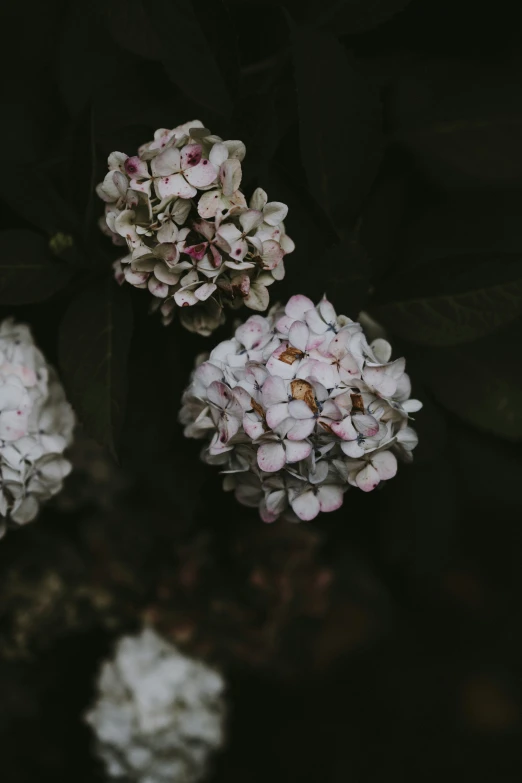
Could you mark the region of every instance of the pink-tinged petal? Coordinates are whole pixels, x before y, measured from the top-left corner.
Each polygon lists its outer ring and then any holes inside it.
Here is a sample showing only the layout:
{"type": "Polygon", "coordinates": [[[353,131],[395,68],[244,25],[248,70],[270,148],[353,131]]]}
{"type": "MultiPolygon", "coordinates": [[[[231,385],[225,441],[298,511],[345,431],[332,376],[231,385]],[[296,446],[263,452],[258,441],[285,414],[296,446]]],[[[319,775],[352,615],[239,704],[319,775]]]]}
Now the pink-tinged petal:
{"type": "Polygon", "coordinates": [[[280,263],[284,255],[284,254],[278,242],[274,240],[267,240],[262,243],[262,251],[261,256],[263,263],[263,268],[269,270],[276,268],[280,263]]]}
{"type": "Polygon", "coordinates": [[[200,365],[196,370],[194,374],[194,379],[197,383],[202,385],[205,390],[212,382],[221,380],[223,374],[221,369],[212,364],[211,362],[207,361],[200,365]]]}
{"type": "Polygon", "coordinates": [[[283,316],[277,321],[276,326],[277,331],[287,336],[292,325],[296,320],[288,315],[283,316]]]}
{"type": "Polygon", "coordinates": [[[146,284],[150,276],[149,272],[134,272],[130,266],[126,266],[123,271],[124,279],[129,283],[134,286],[141,286],[144,284],[146,284]]]}
{"type": "Polygon", "coordinates": [[[206,187],[215,181],[218,174],[218,171],[209,160],[203,159],[196,165],[184,171],[185,177],[190,184],[198,188],[206,187]]]}
{"type": "Polygon", "coordinates": [[[200,220],[194,220],[192,223],[192,229],[197,232],[204,236],[207,241],[211,241],[215,235],[215,225],[207,220],[202,219],[200,220]]]}
{"type": "Polygon", "coordinates": [[[242,239],[242,235],[238,228],[232,223],[226,223],[221,225],[217,233],[216,241],[220,247],[230,253],[235,244],[242,239]]]}
{"type": "Polygon", "coordinates": [[[169,147],[151,160],[151,170],[154,177],[167,177],[181,171],[180,160],[180,151],[175,147],[169,147]]]}
{"type": "Polygon", "coordinates": [[[241,162],[237,159],[234,158],[224,161],[219,170],[219,176],[224,196],[231,196],[240,186],[242,175],[241,162]]]}
{"type": "Polygon", "coordinates": [[[256,413],[246,413],[243,419],[243,427],[245,432],[252,440],[256,440],[261,437],[264,433],[264,429],[263,424],[260,420],[256,413]]]}
{"type": "Polygon", "coordinates": [[[319,502],[321,512],[332,512],[340,508],[343,503],[343,491],[341,487],[337,485],[327,485],[319,487],[317,491],[317,495],[319,502]]]}
{"type": "Polygon", "coordinates": [[[241,423],[235,416],[225,412],[221,417],[218,425],[219,439],[221,443],[225,444],[236,435],[239,430],[241,423]]]}
{"type": "Polygon", "coordinates": [[[184,307],[193,306],[199,302],[193,290],[187,289],[185,290],[181,290],[175,293],[174,297],[176,304],[180,307],[184,307]]]}
{"type": "Polygon", "coordinates": [[[141,160],[138,156],[128,157],[125,162],[124,167],[126,172],[130,179],[146,179],[150,178],[148,167],[146,162],[141,160]]]}
{"type": "Polygon", "coordinates": [[[372,437],[378,433],[379,429],[379,423],[372,415],[368,414],[357,413],[352,415],[352,423],[357,431],[366,437],[372,437]]]}
{"type": "Polygon", "coordinates": [[[352,382],[354,378],[360,378],[360,371],[357,363],[355,359],[351,354],[347,353],[341,360],[339,364],[339,372],[341,380],[346,383],[352,382]]]}
{"type": "Polygon", "coordinates": [[[214,292],[217,288],[216,284],[210,283],[206,283],[201,286],[195,291],[195,295],[199,301],[204,301],[208,299],[214,292]]]}
{"type": "Polygon", "coordinates": [[[222,260],[222,256],[214,245],[210,245],[210,258],[212,266],[217,269],[221,266],[222,260]]]}
{"type": "Polygon", "coordinates": [[[307,311],[315,308],[313,302],[307,297],[303,295],[294,295],[289,300],[285,308],[285,314],[296,320],[305,320],[304,316],[307,311]]]}
{"type": "Polygon", "coordinates": [[[392,478],[396,475],[397,469],[397,460],[393,453],[389,451],[382,451],[373,455],[371,461],[373,466],[376,470],[381,480],[387,480],[392,478]]]}
{"type": "Polygon", "coordinates": [[[207,396],[208,400],[219,408],[223,409],[227,407],[232,397],[231,389],[220,381],[216,380],[209,385],[207,391],[207,396]]]}
{"type": "Polygon", "coordinates": [[[224,161],[228,159],[229,155],[228,151],[226,147],[223,143],[218,143],[213,145],[212,149],[210,151],[209,158],[212,164],[219,168],[224,161]]]}
{"type": "Polygon", "coordinates": [[[305,359],[299,369],[297,375],[300,378],[310,378],[317,381],[323,385],[328,389],[332,389],[336,386],[338,375],[335,368],[330,364],[323,361],[319,361],[311,359],[305,359]]]}
{"type": "Polygon", "coordinates": [[[289,333],[289,341],[290,345],[304,353],[307,349],[307,346],[309,334],[309,330],[306,324],[302,321],[295,321],[290,328],[289,333]]]}
{"type": "Polygon", "coordinates": [[[183,147],[181,151],[180,160],[180,168],[183,170],[193,167],[200,163],[202,156],[202,147],[198,144],[191,144],[183,147]]]}
{"type": "Polygon", "coordinates": [[[293,240],[286,234],[282,234],[279,241],[282,249],[286,256],[287,255],[295,251],[295,244],[293,240]]]}
{"type": "Polygon", "coordinates": [[[257,463],[260,469],[263,471],[271,473],[282,469],[286,463],[286,457],[285,450],[282,444],[278,442],[269,442],[261,445],[258,450],[257,455],[257,463]]]}
{"type": "Polygon", "coordinates": [[[207,251],[208,245],[207,241],[199,244],[190,246],[185,246],[182,252],[188,255],[197,261],[202,260],[207,251]]]}
{"type": "Polygon", "coordinates": [[[352,458],[358,459],[363,456],[365,452],[364,445],[360,444],[356,439],[351,441],[342,441],[340,445],[341,449],[343,453],[352,458]]]}
{"type": "Polygon", "coordinates": [[[270,202],[264,207],[263,214],[263,219],[269,226],[277,226],[284,221],[288,213],[288,206],[281,202],[270,202]]]}
{"type": "Polygon", "coordinates": [[[176,285],[179,281],[180,275],[179,271],[178,273],[173,272],[164,262],[158,261],[154,268],[154,275],[157,280],[168,285],[176,285]]]}
{"type": "Polygon", "coordinates": [[[154,296],[158,298],[164,298],[168,296],[169,292],[169,287],[167,284],[163,283],[158,280],[153,276],[151,276],[148,281],[148,288],[150,292],[154,296]]]}
{"type": "Polygon", "coordinates": [[[331,355],[340,360],[346,356],[351,338],[349,331],[342,331],[331,338],[328,348],[328,350],[331,355]]]}
{"type": "Polygon", "coordinates": [[[265,523],[270,524],[276,521],[279,515],[279,514],[269,510],[266,506],[265,501],[261,501],[259,508],[259,513],[261,520],[265,523]]]}
{"type": "Polygon", "coordinates": [[[260,316],[251,316],[246,322],[236,329],[235,337],[249,350],[257,347],[266,341],[267,331],[267,325],[265,319],[260,316]]]}
{"type": "Polygon", "coordinates": [[[240,223],[244,233],[248,233],[258,226],[263,221],[263,215],[260,211],[256,210],[249,209],[241,214],[239,218],[240,223]]]}
{"type": "Polygon", "coordinates": [[[275,376],[269,376],[263,385],[262,390],[262,401],[264,406],[267,407],[283,402],[287,402],[289,397],[286,386],[282,378],[275,376]]]}
{"type": "Polygon", "coordinates": [[[352,441],[357,439],[358,434],[352,423],[351,418],[348,416],[340,422],[334,422],[330,425],[333,432],[344,441],[352,441]]]}
{"type": "Polygon", "coordinates": [[[291,501],[291,505],[293,510],[302,521],[311,521],[320,513],[320,503],[314,492],[310,490],[301,494],[291,501]]]}
{"type": "Polygon", "coordinates": [[[379,473],[369,462],[364,469],[358,472],[355,479],[356,485],[365,492],[369,492],[376,488],[380,481],[379,473]]]}
{"type": "Polygon", "coordinates": [[[305,441],[295,441],[285,440],[286,460],[287,463],[295,463],[307,458],[311,454],[312,448],[311,444],[305,441]]]}
{"type": "Polygon", "coordinates": [[[315,420],[313,417],[308,419],[294,420],[290,419],[287,421],[292,422],[292,426],[287,430],[286,435],[289,441],[300,441],[309,437],[315,429],[315,420]]]}
{"type": "Polygon", "coordinates": [[[268,426],[273,429],[280,425],[288,416],[288,403],[282,403],[271,405],[266,411],[266,421],[268,426]]]}
{"type": "Polygon", "coordinates": [[[314,415],[311,409],[303,399],[295,399],[289,402],[288,408],[289,414],[292,418],[299,419],[311,419],[314,415]]]}
{"type": "Polygon", "coordinates": [[[197,190],[188,183],[182,174],[177,173],[173,175],[162,178],[155,181],[155,188],[157,193],[160,198],[165,198],[171,196],[178,196],[186,199],[191,198],[197,194],[197,190]]]}

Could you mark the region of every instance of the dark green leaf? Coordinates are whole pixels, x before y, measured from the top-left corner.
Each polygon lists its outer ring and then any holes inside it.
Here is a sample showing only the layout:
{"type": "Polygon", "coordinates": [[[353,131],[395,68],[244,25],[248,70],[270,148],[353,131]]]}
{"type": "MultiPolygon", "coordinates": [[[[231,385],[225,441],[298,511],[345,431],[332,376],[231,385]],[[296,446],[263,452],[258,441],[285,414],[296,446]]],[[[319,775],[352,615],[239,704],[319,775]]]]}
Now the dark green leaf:
{"type": "MultiPolygon", "coordinates": [[[[424,293],[418,296],[391,302],[372,308],[372,313],[393,333],[412,342],[423,345],[446,346],[469,342],[491,333],[517,318],[522,312],[522,262],[519,255],[515,256],[492,254],[488,256],[457,256],[440,260],[435,271],[440,283],[446,281],[445,288],[454,283],[454,292],[447,290],[441,293],[424,293]],[[460,265],[468,266],[468,272],[462,276],[455,275],[455,268],[460,265]]],[[[422,281],[422,285],[426,289],[427,275],[422,269],[417,275],[422,281]]],[[[414,289],[412,276],[404,285],[414,289]]],[[[396,287],[400,289],[400,280],[396,287]]]]}
{"type": "MultiPolygon", "coordinates": [[[[222,116],[229,116],[232,111],[232,102],[225,83],[211,48],[206,39],[190,0],[144,0],[144,7],[150,21],[153,33],[158,39],[161,49],[161,59],[172,82],[197,103],[222,116]]],[[[232,42],[228,41],[222,45],[230,46],[232,42]]]]}
{"type": "Polygon", "coordinates": [[[377,91],[368,85],[350,63],[346,52],[334,36],[309,27],[296,29],[293,34],[293,49],[298,97],[301,156],[311,193],[333,223],[341,236],[352,227],[378,170],[382,154],[381,105],[377,91]]]}
{"type": "Polygon", "coordinates": [[[43,301],[64,287],[71,280],[72,270],[66,264],[53,257],[49,248],[49,240],[43,236],[27,230],[0,232],[0,304],[17,305],[43,301]]]}
{"type": "Polygon", "coordinates": [[[71,304],[66,312],[60,330],[59,347],[60,363],[69,398],[89,434],[115,453],[124,416],[127,391],[127,362],[132,332],[132,309],[129,293],[125,288],[119,288],[111,278],[98,281],[82,292],[71,304]]]}
{"type": "Polygon", "coordinates": [[[522,440],[522,373],[519,359],[521,339],[521,328],[519,324],[497,334],[486,337],[468,346],[458,346],[450,348],[424,349],[411,355],[424,380],[438,401],[449,410],[477,428],[513,441],[522,440]]]}

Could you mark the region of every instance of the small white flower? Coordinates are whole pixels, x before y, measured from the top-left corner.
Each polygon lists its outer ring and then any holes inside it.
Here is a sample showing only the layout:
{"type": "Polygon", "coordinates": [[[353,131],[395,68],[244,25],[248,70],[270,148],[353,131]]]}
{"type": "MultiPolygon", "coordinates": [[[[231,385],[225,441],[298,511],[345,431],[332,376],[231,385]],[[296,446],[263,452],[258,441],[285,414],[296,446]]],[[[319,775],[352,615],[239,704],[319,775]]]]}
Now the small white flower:
{"type": "Polygon", "coordinates": [[[28,327],[14,323],[11,318],[0,323],[0,536],[5,533],[7,521],[22,524],[28,523],[37,515],[40,504],[60,491],[64,479],[71,470],[71,465],[62,455],[70,444],[75,421],[74,416],[55,373],[34,343],[28,327]]]}
{"type": "Polygon", "coordinates": [[[264,191],[257,188],[250,201],[250,208],[240,188],[245,147],[240,140],[221,140],[196,120],[171,129],[157,129],[153,141],[141,146],[134,156],[115,151],[108,157],[108,174],[97,188],[97,194],[105,203],[105,219],[100,227],[115,243],[127,245],[129,254],[114,264],[115,276],[119,284],[127,283],[141,289],[147,289],[154,300],[150,310],[159,310],[164,324],[171,323],[177,310],[181,321],[188,330],[207,336],[223,321],[222,311],[225,305],[236,308],[242,304],[255,311],[265,311],[269,303],[268,286],[285,276],[284,257],[294,250],[294,244],[286,234],[283,222],[289,209],[280,202],[269,202],[264,191]]]}
{"type": "Polygon", "coordinates": [[[258,507],[262,519],[268,522],[293,513],[301,520],[313,520],[319,512],[332,512],[342,505],[344,492],[352,485],[368,492],[395,475],[397,468],[396,454],[408,461],[418,439],[410,424],[410,414],[421,409],[421,402],[410,399],[411,386],[403,359],[391,360],[391,346],[381,337],[368,344],[361,325],[344,316],[339,316],[325,297],[316,306],[306,296],[292,296],[284,310],[273,308],[266,318],[255,314],[236,329],[234,337],[215,346],[208,359],[196,368],[184,397],[180,416],[187,436],[205,440],[202,456],[207,463],[219,465],[225,475],[225,489],[233,489],[240,503],[258,507]]]}
{"type": "Polygon", "coordinates": [[[139,635],[122,637],[118,642],[113,656],[103,663],[97,682],[98,690],[97,700],[85,718],[95,734],[97,753],[105,764],[109,778],[124,778],[135,783],[195,783],[205,777],[212,754],[222,746],[224,739],[225,705],[223,696],[225,684],[219,672],[203,663],[185,655],[151,629],[145,629],[139,635]]]}

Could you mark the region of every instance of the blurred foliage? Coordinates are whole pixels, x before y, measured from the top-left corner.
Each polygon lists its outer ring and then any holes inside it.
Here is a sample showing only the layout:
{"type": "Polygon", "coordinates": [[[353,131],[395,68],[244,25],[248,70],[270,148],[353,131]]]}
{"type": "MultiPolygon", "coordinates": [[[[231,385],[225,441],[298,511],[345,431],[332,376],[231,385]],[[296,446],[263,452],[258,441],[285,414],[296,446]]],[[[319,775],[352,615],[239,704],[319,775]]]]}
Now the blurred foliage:
{"type": "Polygon", "coordinates": [[[520,332],[522,312],[522,66],[520,9],[504,0],[494,6],[444,0],[273,0],[92,0],[52,0],[38,5],[3,4],[4,95],[0,142],[4,151],[0,222],[0,317],[13,315],[31,324],[38,342],[60,371],[87,433],[117,455],[120,469],[92,443],[72,455],[77,468],[63,493],[35,525],[12,534],[0,543],[0,737],[3,782],[25,783],[37,776],[58,783],[104,780],[101,768],[89,755],[89,734],[78,718],[91,696],[92,676],[116,633],[133,629],[146,617],[185,648],[216,660],[228,670],[233,708],[229,746],[216,766],[215,781],[365,782],[452,779],[509,783],[520,778],[520,534],[522,453],[520,332]],[[339,310],[355,318],[362,308],[384,322],[397,355],[406,355],[415,393],[425,403],[414,424],[421,438],[413,464],[371,497],[352,491],[341,510],[309,527],[267,527],[221,492],[219,478],[198,462],[198,444],[185,442],[176,420],[179,400],[196,356],[230,333],[231,321],[208,341],[149,317],[147,297],[113,284],[111,263],[118,254],[97,226],[104,207],[93,192],[112,149],[131,153],[159,127],[171,127],[198,117],[219,136],[245,140],[245,189],[259,185],[289,205],[288,232],[297,244],[284,280],[270,290],[277,300],[301,291],[317,299],[325,290],[339,310]]]}

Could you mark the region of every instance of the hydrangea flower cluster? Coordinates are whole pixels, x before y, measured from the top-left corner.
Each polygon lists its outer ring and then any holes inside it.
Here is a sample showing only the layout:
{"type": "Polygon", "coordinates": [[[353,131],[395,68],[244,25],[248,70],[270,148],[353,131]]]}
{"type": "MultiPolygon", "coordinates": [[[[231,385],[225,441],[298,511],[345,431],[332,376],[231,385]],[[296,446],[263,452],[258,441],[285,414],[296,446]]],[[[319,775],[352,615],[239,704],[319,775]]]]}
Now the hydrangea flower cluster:
{"type": "Polygon", "coordinates": [[[420,402],[410,398],[411,386],[403,358],[391,360],[391,345],[381,337],[368,344],[361,325],[337,313],[325,297],[316,307],[310,299],[299,294],[289,300],[284,310],[274,307],[265,318],[256,314],[236,329],[234,339],[221,342],[197,368],[183,397],[180,417],[187,437],[207,439],[202,455],[205,462],[220,465],[225,476],[224,488],[234,490],[239,503],[258,508],[264,522],[273,522],[281,515],[312,521],[320,512],[334,511],[343,504],[343,494],[351,485],[367,492],[396,475],[398,456],[409,461],[418,438],[409,423],[410,415],[422,407],[420,402]]]}
{"type": "Polygon", "coordinates": [[[246,154],[245,145],[239,140],[223,140],[206,129],[198,119],[170,130],[161,128],[154,133],[154,140],[141,146],[136,155],[130,157],[121,152],[113,152],[108,159],[109,171],[97,188],[97,194],[106,204],[101,227],[118,244],[127,246],[128,254],[115,263],[115,277],[122,285],[125,281],[138,288],[147,288],[154,298],[153,309],[159,309],[165,326],[171,322],[178,306],[183,325],[190,330],[207,336],[223,322],[223,304],[236,308],[244,304],[253,310],[264,311],[269,303],[268,286],[284,277],[284,255],[293,251],[294,243],[285,233],[284,222],[288,209],[282,202],[269,202],[266,192],[258,187],[248,202],[240,189],[242,174],[241,163],[246,154]]]}
{"type": "Polygon", "coordinates": [[[224,681],[219,673],[202,662],[189,658],[151,629],[146,629],[136,636],[125,636],[118,641],[114,656],[103,664],[98,681],[98,700],[85,718],[96,734],[98,754],[105,762],[109,776],[142,783],[194,783],[206,775],[210,754],[223,744],[225,709],[223,697],[224,681]]]}
{"type": "Polygon", "coordinates": [[[54,371],[47,363],[41,352],[35,345],[29,328],[6,318],[0,325],[0,536],[5,533],[7,519],[19,524],[24,524],[34,519],[38,512],[40,503],[47,500],[60,491],[64,478],[71,471],[71,463],[62,455],[71,442],[75,421],[73,412],[65,397],[64,391],[54,371]]]}

